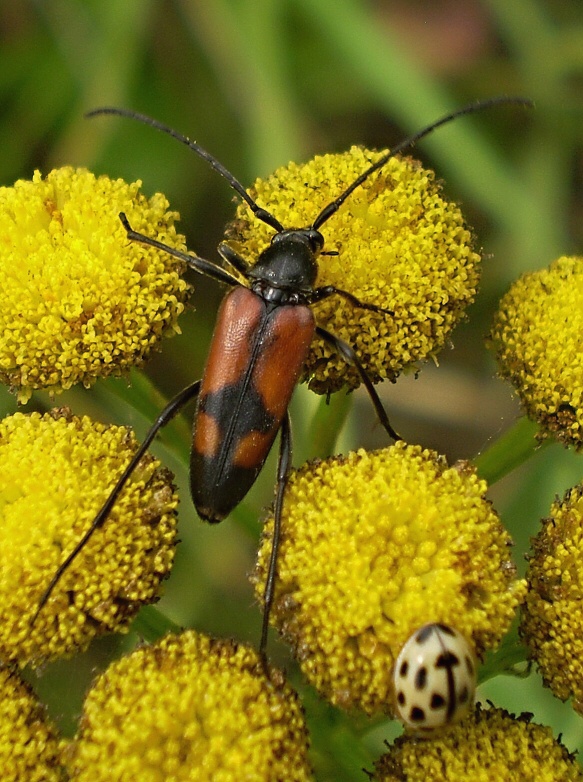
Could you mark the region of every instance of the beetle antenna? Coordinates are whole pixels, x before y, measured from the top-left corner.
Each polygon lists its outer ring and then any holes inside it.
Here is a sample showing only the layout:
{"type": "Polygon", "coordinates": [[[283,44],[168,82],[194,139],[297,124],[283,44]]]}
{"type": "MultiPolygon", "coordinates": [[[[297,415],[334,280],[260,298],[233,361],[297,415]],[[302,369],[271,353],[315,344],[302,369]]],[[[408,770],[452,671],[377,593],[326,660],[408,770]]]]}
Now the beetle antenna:
{"type": "Polygon", "coordinates": [[[534,107],[534,102],[529,99],[518,97],[508,97],[504,96],[472,103],[441,118],[400,142],[396,146],[367,169],[347,188],[332,202],[323,208],[312,224],[312,229],[317,230],[336,212],[353,191],[367,180],[373,173],[381,168],[392,158],[408,147],[412,147],[417,142],[441,126],[461,116],[478,112],[497,105],[510,104],[522,105],[526,107],[534,107]]]}
{"type": "Polygon", "coordinates": [[[241,183],[213,156],[197,143],[166,125],[146,115],[133,111],[116,107],[99,107],[84,114],[86,118],[109,114],[121,116],[139,121],[171,136],[187,146],[204,160],[228,182],[231,187],[246,201],[255,216],[278,232],[284,231],[284,227],[271,213],[259,206],[249,194],[241,183]]]}

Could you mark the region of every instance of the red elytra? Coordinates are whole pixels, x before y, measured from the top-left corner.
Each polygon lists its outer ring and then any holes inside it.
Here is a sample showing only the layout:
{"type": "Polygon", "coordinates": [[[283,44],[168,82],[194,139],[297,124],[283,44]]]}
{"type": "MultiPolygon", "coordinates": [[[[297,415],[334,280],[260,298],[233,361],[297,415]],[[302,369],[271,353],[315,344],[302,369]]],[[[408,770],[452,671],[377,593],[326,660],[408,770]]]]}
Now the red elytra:
{"type": "Polygon", "coordinates": [[[211,522],[221,521],[241,502],[255,481],[266,459],[280,427],[299,377],[315,331],[315,321],[311,309],[304,305],[280,305],[270,308],[262,298],[248,289],[238,286],[226,296],[220,308],[203,377],[194,422],[190,469],[192,499],[200,516],[211,522]]]}

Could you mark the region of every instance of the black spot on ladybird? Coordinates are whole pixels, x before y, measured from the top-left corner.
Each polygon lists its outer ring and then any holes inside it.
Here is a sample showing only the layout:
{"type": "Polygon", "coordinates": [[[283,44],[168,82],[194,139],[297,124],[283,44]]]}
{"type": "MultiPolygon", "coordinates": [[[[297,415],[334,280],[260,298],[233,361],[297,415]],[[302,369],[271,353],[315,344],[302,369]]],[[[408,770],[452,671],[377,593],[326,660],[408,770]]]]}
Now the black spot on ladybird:
{"type": "Polygon", "coordinates": [[[418,669],[415,675],[414,681],[414,685],[417,690],[422,690],[426,687],[427,681],[427,668],[423,666],[418,669]]]}
{"type": "Polygon", "coordinates": [[[431,699],[430,704],[430,708],[434,710],[440,709],[445,706],[445,698],[441,694],[437,693],[433,693],[431,699]]]}

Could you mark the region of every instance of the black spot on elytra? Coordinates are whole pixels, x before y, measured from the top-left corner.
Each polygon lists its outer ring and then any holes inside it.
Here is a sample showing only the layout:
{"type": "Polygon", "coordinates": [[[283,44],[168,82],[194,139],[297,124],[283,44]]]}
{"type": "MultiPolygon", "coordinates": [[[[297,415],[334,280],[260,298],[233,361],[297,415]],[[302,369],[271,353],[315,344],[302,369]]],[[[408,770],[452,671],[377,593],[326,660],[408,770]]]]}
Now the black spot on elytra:
{"type": "Polygon", "coordinates": [[[416,642],[421,645],[425,644],[432,635],[434,631],[436,625],[426,625],[418,631],[415,637],[416,642]]]}
{"type": "Polygon", "coordinates": [[[398,695],[397,696],[397,701],[401,707],[404,705],[406,701],[405,695],[403,691],[399,691],[398,695]]]}
{"type": "Polygon", "coordinates": [[[399,676],[404,677],[406,677],[408,672],[409,664],[407,661],[403,661],[400,667],[399,672],[399,676]]]}
{"type": "Polygon", "coordinates": [[[221,431],[225,432],[225,422],[228,427],[234,411],[239,410],[243,399],[245,400],[244,432],[236,432],[235,441],[252,430],[265,434],[270,432],[278,423],[265,407],[263,399],[254,386],[249,384],[246,376],[240,382],[224,385],[220,390],[206,394],[200,397],[198,407],[198,412],[203,412],[213,419],[221,431]]]}
{"type": "Polygon", "coordinates": [[[421,707],[413,706],[409,714],[409,721],[412,723],[417,723],[425,721],[425,711],[421,707]]]}
{"type": "Polygon", "coordinates": [[[459,665],[460,661],[458,656],[450,651],[447,651],[442,653],[437,657],[435,665],[436,669],[450,668],[459,665]]]}
{"type": "Polygon", "coordinates": [[[446,704],[445,699],[441,694],[437,693],[433,693],[431,697],[430,704],[431,709],[435,710],[443,708],[446,704]]]}
{"type": "Polygon", "coordinates": [[[417,690],[422,690],[426,687],[427,683],[427,669],[425,666],[421,666],[417,671],[415,675],[414,681],[414,685],[417,690]]]}

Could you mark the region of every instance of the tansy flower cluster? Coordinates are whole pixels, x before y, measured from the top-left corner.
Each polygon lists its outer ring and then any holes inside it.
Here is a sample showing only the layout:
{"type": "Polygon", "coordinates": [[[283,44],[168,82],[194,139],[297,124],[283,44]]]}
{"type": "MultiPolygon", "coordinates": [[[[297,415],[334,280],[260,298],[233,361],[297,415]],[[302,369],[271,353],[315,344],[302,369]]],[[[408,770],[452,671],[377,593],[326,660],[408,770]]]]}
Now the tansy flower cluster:
{"type": "Polygon", "coordinates": [[[553,504],[549,518],[544,520],[540,531],[533,542],[527,575],[529,587],[522,618],[521,631],[532,657],[537,663],[545,682],[557,697],[563,700],[572,697],[573,708],[583,716],[583,486],[579,485],[568,492],[562,501],[553,504]]]}
{"type": "Polygon", "coordinates": [[[140,181],[131,185],[103,176],[97,178],[87,170],[66,167],[52,171],[44,180],[38,171],[31,181],[20,180],[13,186],[0,189],[0,380],[18,392],[20,402],[28,399],[33,389],[63,390],[78,382],[90,385],[96,378],[114,374],[142,363],[162,335],[177,330],[176,319],[183,309],[187,286],[180,276],[182,270],[178,262],[167,254],[129,242],[117,214],[124,210],[137,231],[155,226],[157,238],[179,249],[185,246],[174,228],[176,213],[169,212],[167,200],[159,193],[149,200],[139,192],[140,181]]]}
{"type": "MultiPolygon", "coordinates": [[[[307,465],[291,475],[285,498],[273,621],[295,650],[304,674],[328,700],[343,707],[358,707],[369,713],[395,711],[392,678],[396,656],[409,636],[427,622],[439,621],[453,626],[471,640],[477,656],[496,646],[508,628],[525,592],[525,582],[517,579],[509,550],[510,538],[484,495],[486,487],[468,464],[449,465],[434,452],[399,442],[395,446],[372,453],[362,451],[307,465]]],[[[255,579],[259,598],[263,593],[266,565],[271,548],[272,519],[267,521],[255,579]]]]}
{"type": "Polygon", "coordinates": [[[150,782],[203,782],[207,780],[284,780],[291,782],[304,782],[312,779],[307,753],[307,733],[298,699],[279,672],[273,671],[271,681],[267,679],[257,654],[249,648],[227,641],[216,641],[189,631],[176,636],[170,635],[153,645],[140,648],[112,665],[96,682],[86,698],[78,736],[70,749],[68,766],[72,780],[80,782],[115,782],[119,780],[146,780],[150,782]]]}
{"type": "Polygon", "coordinates": [[[37,700],[30,687],[23,682],[15,672],[5,667],[0,667],[0,767],[3,782],[66,782],[63,755],[64,743],[58,736],[56,728],[49,721],[42,706],[37,700]]]}
{"type": "MultiPolygon", "coordinates": [[[[356,308],[339,296],[332,296],[313,307],[319,324],[352,345],[372,380],[395,379],[402,370],[438,353],[476,294],[480,257],[472,250],[472,237],[457,206],[445,200],[433,173],[412,159],[396,157],[353,192],[348,200],[324,225],[325,249],[338,254],[319,256],[318,286],[330,285],[347,290],[362,301],[386,309],[387,314],[356,308]]],[[[250,192],[259,203],[266,206],[286,227],[310,226],[320,210],[334,199],[383,153],[352,147],[348,153],[318,156],[304,165],[291,164],[276,171],[271,177],[256,182],[250,192]]],[[[361,377],[323,341],[315,339],[304,371],[310,389],[327,394],[344,386],[357,387],[361,377]]],[[[242,204],[230,232],[233,245],[252,263],[269,242],[274,231],[253,217],[246,204],[242,204]]]]}
{"type": "Polygon", "coordinates": [[[492,327],[491,340],[497,356],[499,372],[513,383],[528,416],[539,424],[542,436],[551,436],[568,445],[572,445],[579,449],[583,444],[583,291],[583,257],[562,257],[545,269],[525,275],[515,282],[501,301],[492,327]]]}
{"type": "Polygon", "coordinates": [[[169,574],[174,554],[177,500],[169,473],[150,456],[145,456],[110,514],[106,525],[94,535],[65,572],[48,601],[35,618],[39,602],[61,563],[85,532],[136,448],[136,442],[129,429],[98,424],[86,417],[78,418],[64,410],[45,415],[16,413],[0,422],[0,592],[0,660],[35,664],[84,649],[96,635],[126,629],[142,604],[157,600],[161,581],[169,574]]]}
{"type": "Polygon", "coordinates": [[[473,715],[448,732],[429,742],[421,742],[406,736],[399,738],[379,760],[370,778],[372,782],[426,782],[433,779],[442,782],[458,782],[465,779],[474,782],[500,782],[504,780],[532,780],[538,782],[582,782],[583,773],[575,758],[555,739],[548,728],[531,722],[532,715],[526,714],[515,717],[502,709],[478,707],[473,715]]]}

